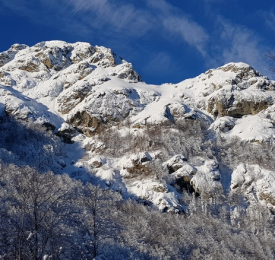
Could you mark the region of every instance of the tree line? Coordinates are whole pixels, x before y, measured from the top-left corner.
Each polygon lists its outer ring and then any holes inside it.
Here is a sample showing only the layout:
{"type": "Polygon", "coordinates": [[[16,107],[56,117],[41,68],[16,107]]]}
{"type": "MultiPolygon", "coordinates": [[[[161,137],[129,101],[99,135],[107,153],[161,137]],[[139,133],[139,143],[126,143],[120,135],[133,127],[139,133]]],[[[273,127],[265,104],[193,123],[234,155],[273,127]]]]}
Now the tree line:
{"type": "Polygon", "coordinates": [[[120,194],[109,190],[102,189],[89,183],[84,184],[80,181],[74,180],[65,174],[55,176],[52,172],[40,173],[35,169],[28,166],[19,167],[12,164],[2,164],[0,168],[0,259],[92,259],[98,257],[98,259],[243,259],[273,259],[275,254],[274,221],[269,213],[259,206],[248,206],[241,203],[242,199],[233,195],[226,200],[218,199],[205,200],[191,195],[185,195],[185,202],[189,202],[189,207],[185,214],[162,213],[150,207],[147,207],[132,200],[123,200],[120,194]]]}

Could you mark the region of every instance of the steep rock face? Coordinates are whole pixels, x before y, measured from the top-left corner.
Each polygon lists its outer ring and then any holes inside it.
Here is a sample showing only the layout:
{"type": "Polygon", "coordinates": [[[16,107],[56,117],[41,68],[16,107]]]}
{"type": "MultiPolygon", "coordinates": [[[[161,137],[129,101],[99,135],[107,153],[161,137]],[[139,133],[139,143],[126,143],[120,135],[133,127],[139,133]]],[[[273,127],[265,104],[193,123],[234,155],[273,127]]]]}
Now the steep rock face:
{"type": "Polygon", "coordinates": [[[218,118],[215,121],[210,127],[210,129],[214,130],[217,134],[221,134],[226,139],[233,137],[237,137],[244,141],[263,143],[268,142],[273,142],[274,138],[274,127],[275,123],[274,114],[274,105],[271,106],[255,115],[247,115],[240,118],[235,118],[227,116],[218,118]]]}
{"type": "Polygon", "coordinates": [[[75,84],[72,88],[68,89],[66,89],[59,95],[58,99],[59,111],[63,114],[67,114],[81,102],[82,102],[87,95],[90,94],[92,87],[89,83],[84,83],[86,84],[75,84]]]}
{"type": "Polygon", "coordinates": [[[112,50],[107,48],[103,47],[96,46],[94,55],[91,57],[90,62],[92,63],[96,63],[101,67],[105,67],[103,68],[109,67],[113,67],[121,63],[121,60],[117,57],[115,53],[112,52],[112,50]]]}
{"type": "Polygon", "coordinates": [[[69,123],[75,127],[79,128],[88,136],[92,136],[93,132],[98,128],[101,122],[100,118],[94,117],[89,114],[85,111],[81,111],[83,112],[77,112],[73,117],[68,120],[69,123]]]}
{"type": "Polygon", "coordinates": [[[61,94],[58,100],[60,109],[64,112],[69,112],[67,116],[67,121],[78,127],[92,127],[95,129],[90,129],[92,133],[97,127],[86,125],[87,120],[77,120],[81,114],[89,115],[91,121],[95,122],[95,118],[98,126],[102,123],[111,122],[117,122],[122,120],[129,116],[139,114],[148,103],[157,98],[157,94],[152,91],[147,91],[146,93],[128,87],[122,88],[113,86],[111,79],[104,81],[103,80],[93,87],[89,85],[82,85],[74,89],[72,93],[71,89],[61,94]],[[104,84],[106,87],[97,87],[104,84]],[[112,86],[111,89],[106,86],[112,86]],[[66,96],[68,92],[68,99],[66,96]],[[66,102],[66,100],[70,101],[66,102]]]}
{"type": "Polygon", "coordinates": [[[140,75],[137,74],[134,70],[132,66],[132,64],[126,63],[123,67],[118,73],[117,77],[121,79],[126,79],[130,81],[131,82],[135,82],[135,83],[140,81],[142,80],[140,75]]]}
{"type": "Polygon", "coordinates": [[[263,97],[253,96],[248,99],[244,99],[235,94],[227,95],[223,93],[219,93],[219,95],[210,99],[208,102],[208,106],[207,110],[215,116],[219,116],[221,117],[225,116],[229,116],[237,118],[250,114],[254,115],[265,109],[269,106],[273,104],[273,101],[271,97],[263,97]]]}

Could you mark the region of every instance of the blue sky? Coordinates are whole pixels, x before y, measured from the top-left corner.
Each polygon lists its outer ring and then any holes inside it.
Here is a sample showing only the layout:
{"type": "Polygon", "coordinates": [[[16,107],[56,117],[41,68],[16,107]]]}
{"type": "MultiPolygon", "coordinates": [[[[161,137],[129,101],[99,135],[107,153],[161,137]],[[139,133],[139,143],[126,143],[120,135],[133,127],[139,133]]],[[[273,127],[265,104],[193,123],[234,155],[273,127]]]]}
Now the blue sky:
{"type": "Polygon", "coordinates": [[[39,42],[47,40],[63,40],[68,42],[85,41],[95,45],[105,46],[114,50],[117,54],[133,64],[134,68],[143,78],[144,82],[157,84],[166,83],[176,83],[232,61],[236,62],[240,61],[248,63],[263,74],[275,80],[275,75],[269,71],[270,61],[265,55],[269,52],[275,51],[275,4],[273,0],[158,0],[0,0],[0,29],[1,35],[0,52],[7,50],[13,43],[23,43],[31,46],[39,42]]]}

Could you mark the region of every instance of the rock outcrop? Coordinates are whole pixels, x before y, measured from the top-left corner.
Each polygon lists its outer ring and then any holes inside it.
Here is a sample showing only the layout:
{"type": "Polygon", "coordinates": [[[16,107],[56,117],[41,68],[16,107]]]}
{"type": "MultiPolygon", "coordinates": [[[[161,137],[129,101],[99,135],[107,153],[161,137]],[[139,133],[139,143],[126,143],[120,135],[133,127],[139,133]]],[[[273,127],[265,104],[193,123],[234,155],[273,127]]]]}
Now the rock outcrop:
{"type": "MultiPolygon", "coordinates": [[[[215,90],[207,102],[207,111],[215,116],[229,116],[237,118],[250,114],[254,115],[265,109],[269,106],[273,104],[273,100],[275,87],[274,83],[265,78],[258,72],[248,65],[243,65],[239,66],[233,63],[231,63],[216,69],[228,73],[235,73],[234,77],[228,79],[217,87],[214,82],[211,82],[211,76],[209,82],[215,90]]],[[[211,71],[205,74],[211,75],[211,71]]]]}
{"type": "Polygon", "coordinates": [[[232,174],[231,186],[232,192],[238,193],[240,194],[244,194],[249,201],[253,203],[259,202],[267,206],[271,211],[275,212],[275,185],[274,180],[275,176],[275,172],[268,170],[262,168],[257,165],[250,165],[241,163],[235,169],[232,174]]]}
{"type": "Polygon", "coordinates": [[[206,160],[202,158],[196,158],[197,163],[193,164],[187,161],[187,160],[183,155],[179,154],[174,156],[169,160],[162,165],[166,166],[169,172],[173,177],[172,185],[174,185],[181,191],[186,190],[190,193],[196,192],[196,194],[211,197],[215,195],[220,195],[223,190],[221,182],[221,176],[218,167],[218,163],[213,160],[206,160]]]}

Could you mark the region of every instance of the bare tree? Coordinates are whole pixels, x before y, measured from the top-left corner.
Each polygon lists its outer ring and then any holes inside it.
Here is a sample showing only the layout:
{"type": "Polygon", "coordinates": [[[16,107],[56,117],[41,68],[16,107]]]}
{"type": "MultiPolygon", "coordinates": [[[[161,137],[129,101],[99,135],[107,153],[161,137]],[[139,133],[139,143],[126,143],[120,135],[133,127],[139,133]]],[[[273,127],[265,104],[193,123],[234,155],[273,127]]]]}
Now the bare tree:
{"type": "Polygon", "coordinates": [[[104,246],[104,244],[111,242],[118,236],[119,231],[119,227],[116,222],[114,216],[116,213],[116,203],[120,198],[117,194],[108,190],[103,190],[98,186],[94,186],[89,183],[87,183],[83,189],[83,193],[80,204],[82,209],[82,212],[80,217],[81,223],[80,228],[81,238],[83,242],[85,252],[87,257],[96,257],[103,250],[101,250],[104,246]]]}
{"type": "MultiPolygon", "coordinates": [[[[275,61],[275,54],[274,54],[270,52],[266,55],[269,59],[270,58],[274,63],[275,61]]],[[[269,71],[273,71],[271,72],[275,73],[275,65],[272,64],[269,69],[271,70],[269,71]]]]}
{"type": "Polygon", "coordinates": [[[33,168],[27,167],[18,168],[9,166],[2,170],[1,180],[4,185],[1,196],[2,198],[2,203],[6,210],[6,219],[13,228],[8,230],[11,243],[10,248],[6,248],[9,254],[13,251],[14,259],[42,259],[46,255],[51,255],[52,259],[58,253],[62,244],[62,237],[64,234],[65,219],[71,214],[71,200],[73,196],[70,192],[73,184],[72,180],[67,176],[54,176],[52,173],[40,174],[33,168]]]}

